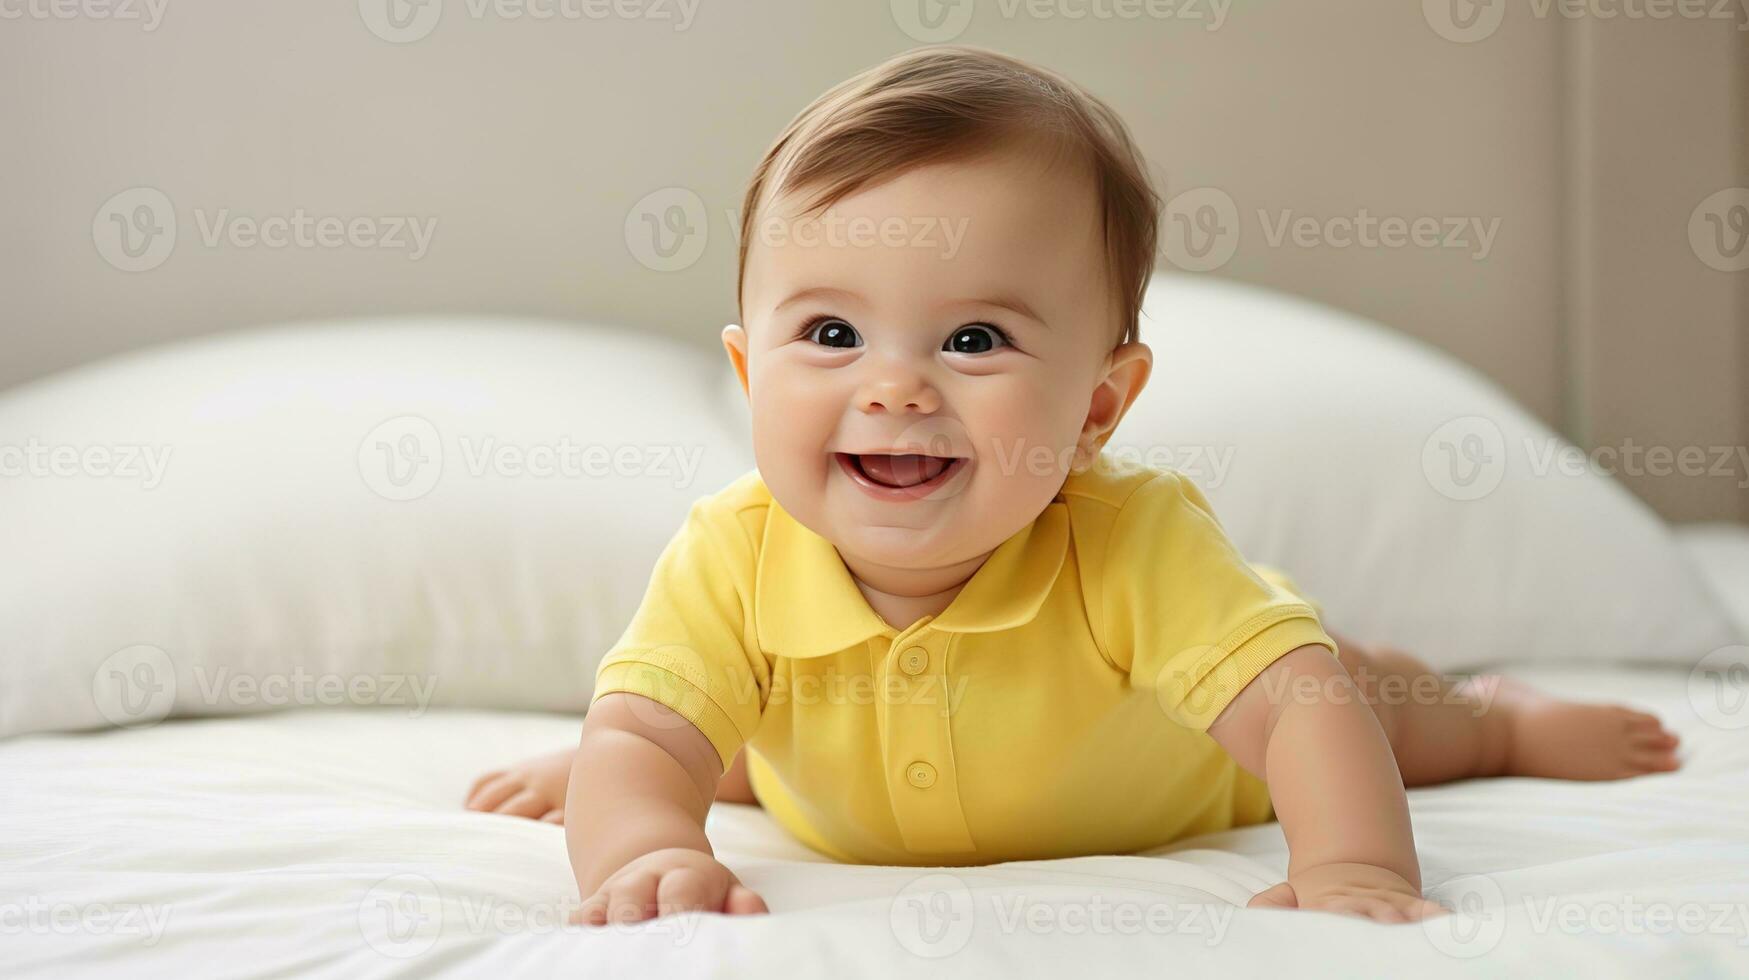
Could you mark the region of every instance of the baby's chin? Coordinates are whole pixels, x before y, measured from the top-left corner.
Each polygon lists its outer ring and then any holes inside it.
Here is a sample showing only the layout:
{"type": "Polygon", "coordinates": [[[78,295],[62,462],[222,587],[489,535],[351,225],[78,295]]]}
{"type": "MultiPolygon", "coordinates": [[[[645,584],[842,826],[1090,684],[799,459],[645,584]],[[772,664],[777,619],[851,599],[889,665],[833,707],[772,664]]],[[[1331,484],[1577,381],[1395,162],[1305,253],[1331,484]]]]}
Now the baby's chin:
{"type": "Polygon", "coordinates": [[[836,527],[828,537],[841,554],[872,564],[894,569],[927,570],[966,561],[983,553],[950,528],[859,525],[854,527],[836,527]]]}

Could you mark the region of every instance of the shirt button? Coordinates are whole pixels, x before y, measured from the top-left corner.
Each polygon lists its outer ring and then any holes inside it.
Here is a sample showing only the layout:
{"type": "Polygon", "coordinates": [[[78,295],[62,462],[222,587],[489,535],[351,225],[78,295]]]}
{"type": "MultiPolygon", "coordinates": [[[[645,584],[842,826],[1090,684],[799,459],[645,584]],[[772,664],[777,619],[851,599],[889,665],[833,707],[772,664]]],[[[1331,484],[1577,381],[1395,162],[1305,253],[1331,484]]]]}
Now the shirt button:
{"type": "Polygon", "coordinates": [[[927,669],[929,659],[928,651],[921,647],[911,647],[902,654],[899,661],[899,666],[904,673],[910,675],[918,675],[927,669]]]}
{"type": "Polygon", "coordinates": [[[937,774],[935,768],[928,763],[919,761],[909,765],[906,772],[909,783],[917,788],[926,789],[935,784],[937,774]]]}

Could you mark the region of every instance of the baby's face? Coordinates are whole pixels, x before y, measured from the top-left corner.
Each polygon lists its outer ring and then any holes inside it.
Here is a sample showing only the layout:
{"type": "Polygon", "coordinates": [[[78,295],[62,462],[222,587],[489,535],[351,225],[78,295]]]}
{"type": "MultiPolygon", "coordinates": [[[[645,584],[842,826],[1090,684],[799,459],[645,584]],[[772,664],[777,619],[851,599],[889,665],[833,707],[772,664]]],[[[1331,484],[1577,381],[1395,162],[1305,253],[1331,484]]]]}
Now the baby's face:
{"type": "Polygon", "coordinates": [[[797,200],[780,197],[765,209],[753,231],[743,288],[744,327],[724,331],[731,359],[744,359],[758,468],[777,502],[799,521],[834,544],[847,560],[896,569],[937,569],[982,557],[1040,515],[1079,458],[1084,465],[1095,438],[1115,423],[1130,395],[1104,383],[1118,339],[1091,177],[1066,165],[1047,170],[1028,154],[1004,153],[977,160],[929,166],[846,197],[811,222],[795,218],[797,200]]]}

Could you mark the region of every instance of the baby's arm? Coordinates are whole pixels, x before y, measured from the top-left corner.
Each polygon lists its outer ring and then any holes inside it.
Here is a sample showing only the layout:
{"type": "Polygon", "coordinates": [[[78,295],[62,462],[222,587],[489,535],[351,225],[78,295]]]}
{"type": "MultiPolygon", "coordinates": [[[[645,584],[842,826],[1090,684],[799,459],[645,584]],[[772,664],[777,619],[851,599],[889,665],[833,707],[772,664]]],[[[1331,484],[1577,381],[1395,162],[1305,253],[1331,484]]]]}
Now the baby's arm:
{"type": "Polygon", "coordinates": [[[1419,870],[1403,786],[1390,743],[1371,708],[1359,697],[1348,674],[1326,648],[1310,644],[1280,658],[1239,692],[1208,731],[1246,770],[1264,778],[1290,848],[1288,880],[1254,897],[1252,906],[1316,909],[1354,914],[1383,921],[1411,921],[1442,913],[1440,907],[1421,898],[1419,870]]]}
{"type": "Polygon", "coordinates": [[[715,859],[702,827],[721,775],[721,761],[705,734],[667,707],[633,693],[610,693],[597,700],[588,712],[571,773],[564,818],[569,855],[583,900],[583,920],[588,923],[629,922],[694,910],[745,913],[766,912],[764,902],[715,859]]]}

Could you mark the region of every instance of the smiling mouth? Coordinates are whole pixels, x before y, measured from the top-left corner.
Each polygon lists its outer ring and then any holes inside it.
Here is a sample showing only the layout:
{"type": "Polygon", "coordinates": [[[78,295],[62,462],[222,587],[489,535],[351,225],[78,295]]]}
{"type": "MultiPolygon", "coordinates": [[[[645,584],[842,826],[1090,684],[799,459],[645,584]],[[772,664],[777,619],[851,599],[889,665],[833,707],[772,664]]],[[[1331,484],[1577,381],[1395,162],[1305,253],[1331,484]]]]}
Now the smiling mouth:
{"type": "Polygon", "coordinates": [[[923,496],[946,484],[968,461],[962,457],[950,457],[921,454],[856,454],[833,453],[839,464],[857,483],[879,495],[911,498],[923,496]]]}

